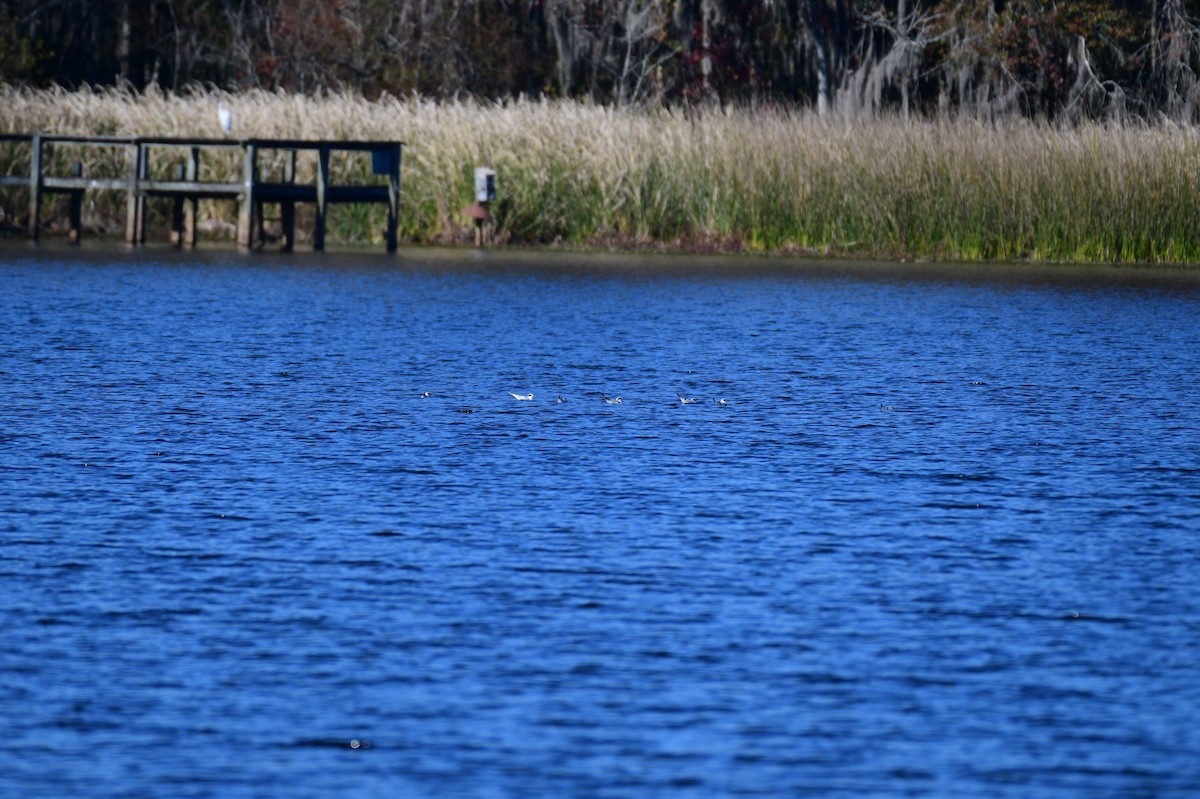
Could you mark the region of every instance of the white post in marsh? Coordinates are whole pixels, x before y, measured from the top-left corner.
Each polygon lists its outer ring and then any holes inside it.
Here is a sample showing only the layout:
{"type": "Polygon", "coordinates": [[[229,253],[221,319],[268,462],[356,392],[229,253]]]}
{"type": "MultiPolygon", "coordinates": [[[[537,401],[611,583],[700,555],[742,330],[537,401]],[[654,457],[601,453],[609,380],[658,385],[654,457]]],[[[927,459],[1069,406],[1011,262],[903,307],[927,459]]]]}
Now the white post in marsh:
{"type": "Polygon", "coordinates": [[[495,176],[494,170],[484,167],[475,168],[474,176],[475,203],[467,212],[475,221],[475,243],[477,247],[491,241],[491,228],[492,216],[487,206],[496,199],[495,176]]]}

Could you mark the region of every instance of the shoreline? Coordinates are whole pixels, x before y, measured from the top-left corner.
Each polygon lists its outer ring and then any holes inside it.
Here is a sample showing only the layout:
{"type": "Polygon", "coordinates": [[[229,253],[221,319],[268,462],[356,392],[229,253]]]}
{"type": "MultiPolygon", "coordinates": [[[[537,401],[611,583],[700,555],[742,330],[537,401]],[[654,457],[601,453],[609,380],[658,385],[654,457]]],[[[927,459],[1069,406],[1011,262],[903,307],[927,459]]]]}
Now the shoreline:
{"type": "MultiPolygon", "coordinates": [[[[995,258],[968,258],[934,254],[916,255],[864,248],[854,250],[803,248],[792,244],[774,249],[749,249],[741,238],[687,237],[671,241],[635,239],[628,236],[597,237],[587,241],[506,241],[478,247],[474,244],[472,232],[465,227],[457,236],[439,235],[427,240],[399,239],[401,251],[508,254],[559,254],[585,256],[649,256],[721,258],[752,262],[762,260],[789,260],[801,265],[808,263],[876,264],[896,266],[964,266],[1029,267],[1110,268],[1126,270],[1164,269],[1174,272],[1200,272],[1200,261],[1159,261],[1054,259],[1029,257],[995,258]]],[[[239,247],[233,235],[201,237],[195,249],[170,244],[168,228],[154,229],[144,245],[128,245],[122,232],[85,230],[82,242],[73,242],[68,238],[64,216],[50,214],[40,242],[29,241],[23,227],[0,224],[0,247],[28,245],[33,248],[44,245],[55,250],[83,251],[98,243],[104,251],[197,253],[210,252],[289,256],[314,254],[310,231],[303,231],[293,252],[285,252],[271,243],[248,250],[239,247]]],[[[389,254],[381,251],[379,240],[334,240],[326,244],[330,253],[377,255],[383,260],[389,254]]],[[[231,221],[216,228],[236,231],[236,227],[231,221]]]]}
{"type": "MultiPolygon", "coordinates": [[[[23,91],[0,85],[0,102],[12,109],[0,122],[0,133],[34,129],[57,133],[184,137],[214,135],[218,103],[233,110],[236,137],[403,140],[399,240],[419,244],[469,243],[473,225],[459,213],[473,200],[473,170],[484,165],[496,172],[495,240],[498,245],[640,252],[713,253],[958,262],[1200,264],[1200,128],[1163,124],[1090,123],[1069,127],[1015,118],[984,123],[973,119],[821,118],[807,111],[671,109],[619,110],[566,101],[434,102],[419,98],[368,100],[350,95],[313,97],[255,92],[240,94],[198,90],[182,96],[111,91],[23,91]]],[[[329,243],[364,243],[380,240],[380,210],[341,207],[329,215],[329,243]]],[[[120,155],[58,145],[48,157],[52,174],[64,174],[77,159],[89,177],[129,174],[120,155]]],[[[112,193],[90,192],[84,225],[112,230],[122,211],[112,193]]],[[[0,189],[0,222],[20,223],[25,189],[0,189]]],[[[348,183],[370,179],[370,165],[344,159],[331,166],[333,177],[348,183]]],[[[234,217],[220,201],[202,203],[201,220],[219,230],[234,217]]],[[[241,165],[214,157],[203,166],[215,180],[235,180],[241,165]]],[[[21,174],[20,146],[0,146],[0,173],[21,174]]],[[[165,158],[150,165],[151,174],[166,175],[175,166],[165,158]]],[[[46,219],[62,223],[65,207],[46,205],[46,219]]],[[[301,243],[311,221],[296,209],[301,243]]],[[[297,172],[311,174],[316,162],[301,159],[297,172]]],[[[151,227],[163,221],[162,209],[151,212],[151,227]]],[[[262,169],[281,168],[268,158],[262,169]]]]}
{"type": "Polygon", "coordinates": [[[577,245],[569,242],[508,244],[476,247],[470,242],[401,242],[396,253],[383,252],[375,243],[332,242],[323,253],[302,244],[289,253],[270,246],[247,251],[230,239],[206,239],[193,249],[176,247],[162,236],[135,247],[116,235],[92,235],[77,243],[60,234],[45,235],[39,242],[0,233],[0,262],[8,252],[34,258],[51,257],[87,262],[120,259],[174,263],[232,261],[309,265],[319,263],[371,268],[399,264],[472,269],[480,267],[591,270],[661,274],[771,275],[780,273],[846,275],[946,280],[1027,281],[1058,280],[1090,282],[1099,279],[1144,286],[1179,286],[1200,291],[1200,264],[1182,263],[1050,261],[1046,260],[978,260],[899,257],[854,253],[810,253],[684,248],[661,246],[626,247],[577,245]]]}

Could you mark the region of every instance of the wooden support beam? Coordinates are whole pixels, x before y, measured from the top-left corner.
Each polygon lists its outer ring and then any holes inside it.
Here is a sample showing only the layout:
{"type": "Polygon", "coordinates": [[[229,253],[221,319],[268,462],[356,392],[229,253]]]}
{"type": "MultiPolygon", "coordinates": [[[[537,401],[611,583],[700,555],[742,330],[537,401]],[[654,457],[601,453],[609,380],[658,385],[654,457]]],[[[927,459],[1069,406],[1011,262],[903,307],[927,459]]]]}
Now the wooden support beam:
{"type": "Polygon", "coordinates": [[[136,214],[136,244],[144,245],[146,240],[147,218],[147,198],[142,189],[142,185],[149,177],[149,149],[139,144],[136,214]]]}
{"type": "MultiPolygon", "coordinates": [[[[145,180],[140,183],[140,192],[146,197],[163,196],[170,197],[179,194],[204,198],[221,198],[239,201],[243,193],[243,184],[240,180],[231,184],[219,183],[190,183],[185,181],[163,180],[145,180]]],[[[257,184],[255,188],[255,194],[261,198],[262,194],[262,184],[257,184]]],[[[46,178],[46,184],[49,185],[50,178],[46,178]]]]}
{"type": "MultiPolygon", "coordinates": [[[[184,247],[184,196],[176,193],[172,200],[172,209],[170,209],[170,245],[177,247],[184,247]]],[[[175,180],[183,180],[187,170],[186,164],[175,163],[175,180]]]]}
{"type": "MultiPolygon", "coordinates": [[[[78,243],[82,236],[82,211],[83,189],[71,190],[69,196],[70,200],[69,209],[69,240],[73,243],[78,243]]],[[[83,170],[81,161],[76,161],[72,168],[72,177],[81,178],[83,170]]]]}
{"type": "Polygon", "coordinates": [[[128,244],[137,244],[139,179],[143,148],[141,144],[136,142],[129,145],[130,173],[127,189],[127,205],[126,238],[128,244]]]}
{"type": "Polygon", "coordinates": [[[386,236],[386,245],[388,253],[395,252],[397,248],[400,178],[401,147],[399,143],[394,143],[389,146],[388,203],[388,210],[386,236]]]}
{"type": "Polygon", "coordinates": [[[316,215],[313,246],[315,251],[323,251],[325,247],[328,202],[327,189],[329,169],[330,147],[322,144],[318,149],[318,160],[316,180],[317,199],[316,204],[316,215]]]}
{"type": "Polygon", "coordinates": [[[238,225],[237,233],[239,246],[248,249],[254,246],[255,223],[255,185],[257,166],[257,144],[250,142],[245,145],[243,153],[243,176],[238,225]]]}
{"type": "Polygon", "coordinates": [[[28,232],[30,239],[37,241],[39,237],[41,209],[42,168],[42,138],[40,134],[33,134],[31,142],[31,160],[29,184],[29,207],[28,232]]]}
{"type": "Polygon", "coordinates": [[[136,205],[137,183],[137,165],[139,149],[137,145],[133,145],[129,148],[130,170],[126,194],[127,215],[126,222],[126,243],[131,244],[136,243],[136,205]]]}
{"type": "Polygon", "coordinates": [[[115,178],[91,178],[64,176],[43,175],[41,183],[41,190],[44,195],[53,192],[61,192],[97,190],[105,190],[122,192],[127,191],[129,184],[129,177],[115,178]]]}
{"type": "MultiPolygon", "coordinates": [[[[286,252],[291,252],[295,245],[295,201],[285,200],[281,202],[281,220],[283,241],[281,249],[286,252]]],[[[297,151],[293,149],[288,152],[284,170],[284,183],[294,184],[296,175],[297,151]]]]}
{"type": "MultiPolygon", "coordinates": [[[[187,201],[187,208],[183,223],[183,244],[190,248],[195,248],[197,241],[197,222],[199,199],[196,195],[191,195],[187,201]]],[[[196,182],[198,178],[200,154],[200,148],[194,146],[190,148],[189,155],[185,168],[185,179],[189,182],[196,182]]]]}

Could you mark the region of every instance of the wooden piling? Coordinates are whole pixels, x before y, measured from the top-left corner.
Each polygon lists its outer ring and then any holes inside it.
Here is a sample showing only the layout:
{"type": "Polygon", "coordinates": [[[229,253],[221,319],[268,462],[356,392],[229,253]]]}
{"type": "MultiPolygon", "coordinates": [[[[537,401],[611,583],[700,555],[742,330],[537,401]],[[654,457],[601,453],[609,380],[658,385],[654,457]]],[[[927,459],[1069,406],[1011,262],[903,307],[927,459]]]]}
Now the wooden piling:
{"type": "MultiPolygon", "coordinates": [[[[184,205],[185,201],[183,194],[175,194],[172,199],[172,217],[170,237],[171,244],[176,247],[182,247],[185,239],[184,205]]],[[[185,180],[186,164],[180,163],[174,167],[174,176],[177,181],[185,180]]]]}
{"type": "Polygon", "coordinates": [[[138,244],[139,210],[139,180],[143,156],[143,149],[140,143],[134,142],[129,147],[130,170],[129,183],[127,190],[127,202],[126,241],[130,244],[138,244]]]}
{"type": "MultiPolygon", "coordinates": [[[[146,239],[148,199],[145,193],[139,190],[136,207],[136,244],[144,246],[146,239]]],[[[138,183],[139,187],[149,178],[149,150],[139,142],[138,147],[138,183]]]]}
{"type": "MultiPolygon", "coordinates": [[[[281,202],[282,250],[290,253],[295,247],[295,201],[286,199],[281,202]]],[[[285,184],[294,185],[296,175],[297,151],[293,149],[288,151],[287,159],[285,163],[284,178],[285,184]]]]}
{"type": "MultiPolygon", "coordinates": [[[[69,193],[69,227],[68,238],[73,243],[79,243],[82,236],[82,213],[83,189],[72,189],[69,193]]],[[[72,168],[72,178],[82,178],[83,166],[80,161],[76,161],[72,168]]]]}
{"type": "Polygon", "coordinates": [[[137,164],[139,156],[139,148],[134,144],[129,150],[130,168],[129,183],[126,194],[126,243],[133,244],[136,240],[136,213],[137,191],[137,164]]]}
{"type": "Polygon", "coordinates": [[[327,187],[329,170],[330,147],[326,144],[322,144],[318,149],[318,164],[316,180],[316,215],[314,231],[314,250],[323,251],[325,247],[328,201],[327,187]]]}
{"type": "MultiPolygon", "coordinates": [[[[197,221],[199,201],[199,197],[194,194],[187,197],[187,208],[183,223],[183,244],[190,248],[195,247],[197,242],[197,221]]],[[[185,169],[185,180],[189,183],[196,183],[198,179],[200,154],[200,148],[192,145],[189,149],[189,154],[185,169]]]]}
{"type": "Polygon", "coordinates": [[[239,198],[240,204],[239,218],[237,232],[237,239],[240,246],[248,249],[253,247],[255,227],[255,185],[257,161],[257,144],[253,142],[248,142],[244,150],[242,191],[239,198]]]}
{"type": "Polygon", "coordinates": [[[400,178],[400,160],[401,152],[399,143],[392,143],[389,148],[388,181],[388,210],[386,236],[386,245],[388,253],[395,252],[397,248],[400,178]]]}
{"type": "Polygon", "coordinates": [[[34,134],[31,141],[31,161],[29,187],[29,204],[28,235],[32,240],[37,241],[39,237],[40,227],[42,179],[42,135],[34,134]]]}

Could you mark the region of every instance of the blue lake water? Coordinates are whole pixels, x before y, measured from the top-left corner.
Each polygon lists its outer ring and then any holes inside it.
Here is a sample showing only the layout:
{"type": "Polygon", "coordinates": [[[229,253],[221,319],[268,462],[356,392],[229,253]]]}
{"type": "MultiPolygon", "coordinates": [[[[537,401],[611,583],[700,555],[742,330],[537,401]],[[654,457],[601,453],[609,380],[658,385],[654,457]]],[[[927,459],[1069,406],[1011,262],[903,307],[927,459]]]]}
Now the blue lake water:
{"type": "Polygon", "coordinates": [[[1057,797],[1197,797],[1200,788],[1200,273],[1136,269],[937,266],[451,251],[277,256],[117,249],[86,246],[0,249],[0,795],[15,797],[609,797],[613,799],[832,796],[1057,797]]]}

